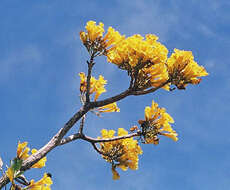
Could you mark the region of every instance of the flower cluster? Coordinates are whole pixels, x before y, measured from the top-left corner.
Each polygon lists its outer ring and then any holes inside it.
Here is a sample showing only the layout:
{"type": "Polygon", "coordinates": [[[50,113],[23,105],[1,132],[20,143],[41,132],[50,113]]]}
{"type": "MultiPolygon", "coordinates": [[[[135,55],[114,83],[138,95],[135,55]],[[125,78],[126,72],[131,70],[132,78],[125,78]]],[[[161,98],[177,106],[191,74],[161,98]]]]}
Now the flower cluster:
{"type": "Polygon", "coordinates": [[[108,62],[115,64],[121,69],[127,70],[129,75],[135,78],[135,90],[144,90],[153,87],[161,87],[167,90],[170,90],[170,85],[174,85],[179,89],[185,89],[185,87],[188,83],[193,84],[198,84],[200,81],[199,77],[202,77],[208,75],[205,69],[197,64],[194,60],[192,53],[189,51],[184,51],[175,49],[173,54],[168,58],[168,49],[158,41],[158,37],[152,34],[145,35],[145,38],[138,34],[126,38],[109,26],[107,34],[103,37],[104,29],[104,24],[100,22],[98,26],[95,21],[89,21],[86,26],[86,32],[80,32],[80,37],[83,43],[87,48],[89,52],[99,52],[107,57],[108,62]]]}
{"type": "MultiPolygon", "coordinates": [[[[28,142],[19,143],[21,142],[18,143],[17,152],[17,158],[21,160],[25,160],[30,156],[29,153],[30,149],[31,148],[27,147],[28,142]]],[[[44,157],[31,167],[34,168],[40,168],[44,167],[47,160],[46,157],[44,157]]],[[[32,149],[31,152],[33,154],[37,152],[37,150],[36,149],[32,149]]]]}
{"type": "MultiPolygon", "coordinates": [[[[100,75],[98,80],[93,77],[91,77],[90,82],[90,88],[89,93],[91,94],[95,93],[94,97],[94,101],[96,101],[101,94],[105,92],[106,92],[106,90],[104,86],[107,82],[103,77],[103,76],[100,75]]],[[[79,72],[80,80],[80,88],[81,96],[84,102],[85,93],[86,95],[87,85],[87,79],[85,73],[81,72],[80,74],[79,72]]],[[[105,112],[119,112],[120,110],[117,106],[117,105],[115,102],[98,108],[97,111],[102,113],[105,112]]]]}
{"type": "MultiPolygon", "coordinates": [[[[125,138],[127,139],[115,140],[117,141],[104,142],[100,143],[100,150],[104,159],[112,164],[112,168],[113,178],[115,180],[120,178],[118,173],[116,170],[117,166],[118,167],[125,171],[129,168],[133,170],[137,170],[138,168],[138,156],[143,153],[142,152],[141,148],[138,144],[137,140],[135,140],[132,138],[125,138]]],[[[98,137],[101,139],[113,138],[115,134],[115,130],[108,130],[104,129],[100,132],[102,137],[98,137]]],[[[124,129],[119,127],[118,132],[118,136],[123,136],[128,135],[128,132],[124,129]]]]}
{"type": "Polygon", "coordinates": [[[178,140],[176,131],[173,130],[170,124],[170,123],[174,123],[174,121],[172,117],[168,114],[164,108],[159,108],[157,102],[156,104],[153,100],[152,102],[152,106],[147,106],[145,109],[145,120],[140,120],[138,121],[141,126],[144,143],[149,144],[155,144],[155,145],[159,143],[158,135],[163,135],[168,137],[176,141],[178,140]]]}
{"type": "Polygon", "coordinates": [[[167,61],[167,64],[169,76],[171,83],[175,85],[179,89],[185,89],[188,83],[194,84],[198,84],[199,83],[201,79],[197,78],[198,77],[207,76],[208,74],[205,69],[204,67],[198,65],[194,60],[194,59],[193,55],[191,51],[184,51],[176,49],[174,49],[174,52],[167,61]]]}
{"type": "Polygon", "coordinates": [[[134,35],[125,39],[118,43],[109,51],[107,55],[108,61],[109,62],[113,63],[119,66],[119,67],[127,69],[135,67],[138,65],[150,65],[166,63],[164,62],[167,60],[167,56],[168,52],[167,48],[159,42],[157,41],[158,37],[154,35],[150,34],[149,34],[145,36],[145,40],[141,35],[134,35]]]}
{"type": "MultiPolygon", "coordinates": [[[[91,94],[95,93],[94,100],[96,101],[101,94],[105,92],[106,92],[106,90],[104,86],[107,82],[103,77],[101,74],[98,79],[98,80],[93,77],[91,77],[90,82],[90,89],[89,93],[91,94]]],[[[87,83],[87,79],[85,73],[81,72],[80,74],[79,72],[80,80],[80,90],[81,94],[85,94],[86,93],[87,83]]]]}
{"type": "MultiPolygon", "coordinates": [[[[8,168],[6,172],[6,174],[9,179],[12,183],[12,186],[15,187],[15,184],[14,179],[18,178],[19,177],[23,174],[23,171],[21,171],[21,168],[23,161],[27,159],[30,155],[29,153],[30,149],[28,146],[27,148],[28,142],[19,143],[21,142],[18,143],[17,152],[17,156],[11,161],[11,165],[8,168]]],[[[47,183],[47,177],[45,181],[45,179],[44,179],[38,183],[34,183],[37,184],[36,187],[36,189],[33,185],[33,188],[30,185],[35,182],[33,180],[31,181],[29,186],[26,187],[26,189],[33,189],[35,190],[44,189],[50,190],[49,186],[45,186],[41,184],[43,183],[44,185],[46,180],[47,183]],[[39,184],[41,185],[38,185],[39,184]]],[[[46,157],[44,157],[32,166],[32,168],[41,168],[45,166],[46,161],[46,157]]],[[[32,149],[31,152],[33,154],[37,152],[37,150],[36,149],[32,149]]],[[[52,182],[52,180],[51,183],[49,182],[50,185],[52,182]]],[[[50,180],[52,179],[48,179],[50,180]]]]}
{"type": "Polygon", "coordinates": [[[99,56],[101,54],[106,54],[108,50],[112,48],[114,44],[118,43],[120,41],[126,37],[122,36],[121,36],[119,32],[114,30],[112,27],[109,27],[107,32],[105,36],[103,38],[104,29],[104,25],[103,23],[99,23],[99,25],[96,25],[96,22],[92,21],[88,21],[86,26],[85,28],[87,32],[81,31],[80,34],[80,38],[83,43],[87,49],[90,54],[92,55],[92,54],[96,55],[97,52],[99,56]]]}

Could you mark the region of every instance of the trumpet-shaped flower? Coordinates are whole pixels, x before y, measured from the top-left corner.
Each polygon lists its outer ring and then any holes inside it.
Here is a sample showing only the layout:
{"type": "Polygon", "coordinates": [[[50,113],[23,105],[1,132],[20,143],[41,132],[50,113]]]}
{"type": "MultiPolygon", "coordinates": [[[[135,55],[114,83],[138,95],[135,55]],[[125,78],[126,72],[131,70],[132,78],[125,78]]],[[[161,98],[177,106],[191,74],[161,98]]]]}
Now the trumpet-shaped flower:
{"type": "MultiPolygon", "coordinates": [[[[17,154],[17,158],[21,160],[24,160],[26,159],[31,155],[29,154],[30,148],[27,147],[28,143],[28,142],[19,143],[21,142],[18,143],[17,154]]],[[[45,158],[47,157],[43,157],[43,158],[32,166],[32,168],[40,168],[44,167],[47,159],[45,158]]],[[[36,149],[32,149],[31,152],[33,154],[37,152],[37,150],[36,149]]]]}
{"type": "MultiPolygon", "coordinates": [[[[104,32],[104,24],[100,22],[99,25],[96,25],[96,22],[92,21],[88,21],[90,22],[87,22],[87,24],[85,28],[86,28],[87,33],[87,37],[90,41],[94,41],[97,39],[95,38],[101,37],[102,37],[102,36],[104,32]]],[[[84,41],[84,37],[82,37],[83,33],[80,35],[82,42],[83,40],[83,44],[85,40],[84,41]]]]}
{"type": "Polygon", "coordinates": [[[169,84],[167,82],[169,78],[166,65],[164,64],[156,64],[149,67],[145,68],[143,68],[139,73],[138,79],[139,81],[139,88],[159,87],[160,85],[165,84],[163,87],[164,89],[168,90],[170,89],[169,84]]]}
{"type": "Polygon", "coordinates": [[[204,67],[203,66],[199,66],[194,60],[194,59],[193,55],[191,51],[186,51],[175,49],[174,48],[174,52],[167,61],[169,76],[171,83],[177,86],[178,89],[185,89],[188,83],[193,84],[198,84],[201,80],[199,77],[207,76],[208,74],[204,67]]]}
{"type": "Polygon", "coordinates": [[[113,180],[117,180],[120,179],[120,175],[119,174],[116,170],[116,168],[112,166],[111,170],[113,175],[113,180]]]}
{"type": "Polygon", "coordinates": [[[18,142],[17,153],[17,158],[21,159],[22,160],[28,159],[27,158],[31,155],[28,154],[30,150],[31,149],[27,147],[28,142],[24,142],[22,143],[18,142]]]}
{"type": "Polygon", "coordinates": [[[98,108],[98,111],[101,112],[120,112],[120,110],[117,106],[116,102],[109,104],[98,108]]]}
{"type": "MultiPolygon", "coordinates": [[[[100,143],[100,150],[102,153],[102,157],[108,162],[112,163],[112,167],[113,179],[119,179],[119,175],[115,169],[118,167],[125,171],[129,168],[133,170],[137,170],[138,168],[138,158],[139,154],[143,154],[141,148],[138,144],[137,140],[135,140],[132,138],[125,138],[127,139],[115,140],[117,141],[106,142],[100,143]]],[[[112,130],[108,130],[104,129],[101,132],[101,139],[108,138],[113,138],[116,131],[112,130]]],[[[119,127],[118,132],[118,136],[121,136],[128,135],[128,132],[124,129],[119,127]]]]}
{"type": "Polygon", "coordinates": [[[145,109],[145,120],[138,120],[139,124],[141,124],[142,132],[144,139],[144,143],[151,144],[157,144],[159,143],[158,134],[166,136],[176,141],[178,140],[177,135],[177,134],[172,128],[170,124],[170,123],[174,123],[174,121],[172,117],[168,114],[164,108],[159,108],[157,102],[156,104],[153,100],[152,102],[152,106],[151,107],[147,106],[145,109]]]}
{"type": "MultiPolygon", "coordinates": [[[[90,94],[91,94],[95,93],[94,100],[96,101],[101,94],[105,92],[106,92],[106,91],[105,87],[104,87],[107,82],[104,78],[104,77],[100,75],[98,79],[96,79],[93,77],[91,77],[90,82],[90,94]]],[[[79,72],[80,80],[80,90],[81,94],[85,94],[87,89],[87,79],[85,75],[85,73],[81,72],[80,74],[79,72]]]]}
{"type": "Polygon", "coordinates": [[[158,37],[154,36],[156,35],[148,34],[150,35],[146,35],[146,39],[145,39],[140,35],[134,35],[123,40],[118,43],[110,50],[109,51],[107,55],[108,61],[117,65],[121,68],[128,70],[136,66],[143,64],[151,64],[162,63],[164,64],[166,62],[167,58],[168,51],[166,47],[159,42],[157,42],[158,37]]]}
{"type": "MultiPolygon", "coordinates": [[[[33,168],[40,168],[44,167],[47,160],[46,157],[44,157],[41,159],[36,163],[31,167],[33,168]]],[[[31,150],[32,154],[36,153],[38,151],[35,149],[33,149],[31,150]]]]}
{"type": "Polygon", "coordinates": [[[94,85],[92,87],[92,92],[95,92],[95,96],[94,99],[96,101],[101,94],[107,91],[106,90],[104,87],[106,83],[107,85],[107,82],[102,75],[100,75],[98,80],[96,80],[94,85]]]}
{"type": "Polygon", "coordinates": [[[95,52],[93,53],[100,52],[102,53],[100,54],[106,54],[108,50],[125,38],[124,36],[121,36],[119,32],[114,30],[112,27],[109,27],[107,32],[103,38],[104,28],[104,24],[100,22],[97,26],[95,21],[88,21],[86,25],[86,32],[82,31],[80,33],[80,38],[83,43],[86,47],[89,52],[95,52]]]}
{"type": "Polygon", "coordinates": [[[12,167],[9,167],[6,172],[6,174],[10,181],[13,183],[14,175],[14,171],[12,167]]]}
{"type": "Polygon", "coordinates": [[[125,36],[123,36],[117,31],[111,27],[109,27],[107,32],[103,39],[103,40],[105,44],[105,48],[106,46],[107,50],[111,49],[113,47],[124,39],[125,39],[125,36]]]}
{"type": "Polygon", "coordinates": [[[26,188],[26,189],[31,190],[50,190],[50,185],[52,185],[52,179],[45,173],[43,177],[43,178],[36,182],[33,180],[30,181],[30,185],[27,187],[26,188]]]}

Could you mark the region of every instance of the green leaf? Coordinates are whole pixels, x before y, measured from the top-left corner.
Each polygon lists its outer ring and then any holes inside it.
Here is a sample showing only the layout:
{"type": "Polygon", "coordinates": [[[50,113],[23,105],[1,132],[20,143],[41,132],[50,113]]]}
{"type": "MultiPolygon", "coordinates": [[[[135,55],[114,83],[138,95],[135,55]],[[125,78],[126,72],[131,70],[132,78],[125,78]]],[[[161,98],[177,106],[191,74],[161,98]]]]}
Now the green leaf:
{"type": "Polygon", "coordinates": [[[21,168],[23,160],[17,159],[19,158],[14,158],[12,162],[11,163],[11,167],[12,167],[14,171],[19,171],[21,168]]]}

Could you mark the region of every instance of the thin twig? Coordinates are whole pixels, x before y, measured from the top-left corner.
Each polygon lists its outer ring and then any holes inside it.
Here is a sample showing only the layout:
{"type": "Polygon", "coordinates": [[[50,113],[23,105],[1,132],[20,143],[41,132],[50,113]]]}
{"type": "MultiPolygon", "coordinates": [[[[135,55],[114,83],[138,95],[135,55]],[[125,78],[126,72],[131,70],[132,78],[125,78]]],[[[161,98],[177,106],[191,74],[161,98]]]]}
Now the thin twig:
{"type": "Polygon", "coordinates": [[[95,143],[108,142],[119,140],[120,140],[133,137],[142,135],[139,133],[141,132],[138,132],[134,133],[122,136],[118,136],[111,138],[99,139],[91,137],[78,133],[71,135],[61,140],[61,143],[60,141],[59,146],[63,145],[76,140],[81,139],[91,143],[95,143]]]}
{"type": "Polygon", "coordinates": [[[157,90],[163,87],[170,82],[168,81],[167,81],[163,83],[157,87],[149,89],[150,90],[140,91],[134,91],[130,94],[135,95],[143,95],[155,92],[157,90]]]}
{"type": "Polygon", "coordinates": [[[90,82],[92,70],[94,63],[94,52],[91,56],[90,61],[87,61],[88,67],[87,82],[86,98],[86,103],[89,103],[90,101],[90,96],[89,98],[90,94],[90,82]]]}
{"type": "Polygon", "coordinates": [[[94,108],[104,106],[108,104],[110,104],[118,101],[130,95],[132,95],[133,92],[132,89],[128,89],[123,92],[119,94],[109,98],[105,99],[101,101],[92,102],[90,103],[93,109],[94,108]]]}
{"type": "Polygon", "coordinates": [[[133,88],[134,78],[132,74],[131,73],[131,78],[130,82],[129,89],[132,89],[133,88]]]}
{"type": "Polygon", "coordinates": [[[0,189],[5,186],[6,189],[6,186],[10,181],[6,174],[4,174],[0,179],[0,189]]]}
{"type": "Polygon", "coordinates": [[[119,140],[125,139],[137,136],[140,136],[140,133],[136,132],[137,133],[134,133],[122,136],[118,136],[111,138],[106,138],[102,139],[94,138],[87,136],[83,135],[85,136],[79,137],[82,139],[92,143],[95,143],[108,142],[119,140]]]}
{"type": "Polygon", "coordinates": [[[135,79],[133,87],[135,90],[138,84],[138,76],[139,70],[137,67],[134,71],[134,79],[135,79]]]}
{"type": "Polygon", "coordinates": [[[79,129],[79,133],[82,134],[83,134],[83,131],[85,119],[86,115],[82,115],[84,116],[82,117],[79,129]]]}
{"type": "Polygon", "coordinates": [[[103,152],[101,152],[98,148],[95,143],[91,143],[93,147],[99,154],[103,154],[103,152]]]}
{"type": "Polygon", "coordinates": [[[31,183],[24,177],[26,176],[22,175],[17,178],[15,180],[19,183],[23,185],[27,186],[31,183]]]}
{"type": "MultiPolygon", "coordinates": [[[[27,170],[32,167],[31,166],[37,162],[42,158],[49,152],[57,146],[58,146],[63,137],[67,134],[67,133],[81,117],[90,110],[90,106],[89,104],[85,104],[77,113],[76,112],[72,118],[65,124],[63,128],[62,127],[54,137],[44,146],[35,153],[28,158],[28,159],[23,162],[21,170],[23,171],[27,170]]],[[[1,182],[0,184],[0,189],[1,187],[1,182]]]]}

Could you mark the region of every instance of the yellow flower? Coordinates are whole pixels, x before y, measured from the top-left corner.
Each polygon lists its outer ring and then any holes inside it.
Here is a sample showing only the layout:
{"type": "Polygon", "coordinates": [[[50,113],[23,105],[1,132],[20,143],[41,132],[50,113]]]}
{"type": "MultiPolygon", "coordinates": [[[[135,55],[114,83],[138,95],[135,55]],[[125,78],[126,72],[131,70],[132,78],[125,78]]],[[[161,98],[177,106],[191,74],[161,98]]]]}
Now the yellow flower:
{"type": "MultiPolygon", "coordinates": [[[[140,72],[139,77],[139,81],[143,81],[143,84],[147,84],[150,83],[152,87],[157,87],[166,82],[169,78],[167,68],[165,64],[155,64],[147,68],[143,68],[140,72]]],[[[169,84],[165,84],[167,85],[163,86],[164,89],[168,90],[170,89],[169,84]]],[[[149,87],[151,86],[146,86],[149,87]]]]}
{"type": "Polygon", "coordinates": [[[117,180],[120,179],[120,175],[119,174],[116,170],[115,167],[112,167],[113,180],[117,180]]]}
{"type": "MultiPolygon", "coordinates": [[[[138,81],[138,88],[143,90],[152,87],[157,87],[169,80],[168,73],[166,63],[168,51],[166,47],[157,41],[158,37],[152,34],[145,35],[145,39],[140,35],[134,35],[120,41],[113,46],[106,54],[108,62],[114,63],[119,66],[119,68],[135,73],[135,69],[138,68],[139,72],[136,81],[138,81]]],[[[164,89],[169,90],[169,84],[163,86],[164,89]]]]}
{"type": "Polygon", "coordinates": [[[102,77],[104,76],[100,75],[98,81],[97,79],[95,83],[92,87],[92,92],[95,92],[95,95],[94,100],[96,101],[101,94],[107,91],[106,90],[104,87],[105,84],[107,84],[107,81],[102,77]]]}
{"type": "MultiPolygon", "coordinates": [[[[30,155],[28,154],[30,150],[31,149],[27,147],[28,143],[28,142],[19,143],[21,142],[18,143],[17,154],[17,158],[21,160],[23,160],[27,159],[30,155]]],[[[45,156],[44,158],[43,158],[32,166],[32,168],[41,168],[45,166],[45,163],[47,159],[46,158],[45,156]]],[[[37,152],[37,150],[36,149],[32,149],[31,152],[33,154],[37,152]]]]}
{"type": "Polygon", "coordinates": [[[162,133],[160,134],[168,137],[175,141],[179,140],[178,139],[177,135],[178,137],[178,134],[174,131],[173,131],[169,133],[162,133]]]}
{"type": "Polygon", "coordinates": [[[157,102],[156,104],[153,100],[152,102],[152,106],[151,107],[147,106],[145,109],[145,120],[140,120],[138,121],[141,126],[144,139],[146,144],[157,144],[159,143],[158,134],[166,136],[176,141],[178,140],[176,131],[173,130],[170,124],[170,123],[174,123],[174,121],[172,117],[168,114],[164,108],[159,108],[157,102]]]}
{"type": "MultiPolygon", "coordinates": [[[[100,149],[102,153],[102,157],[108,162],[112,163],[112,167],[113,179],[119,179],[119,175],[115,169],[118,167],[125,171],[129,168],[133,170],[137,170],[138,168],[138,156],[143,153],[142,152],[141,148],[138,144],[137,140],[135,140],[132,138],[125,138],[127,139],[115,140],[117,141],[106,142],[100,143],[101,148],[100,149]]],[[[115,133],[115,131],[113,130],[109,130],[103,129],[101,132],[102,139],[107,138],[113,138],[115,133]]],[[[118,128],[118,136],[121,136],[128,135],[128,131],[122,128],[118,128]]]]}
{"type": "Polygon", "coordinates": [[[23,160],[27,159],[30,155],[27,153],[31,150],[27,147],[28,142],[24,142],[22,143],[18,142],[17,154],[17,158],[21,159],[22,160],[23,160]]]}
{"type": "Polygon", "coordinates": [[[112,45],[112,47],[117,44],[124,39],[125,39],[125,36],[121,36],[119,32],[114,30],[112,27],[109,27],[107,33],[104,37],[103,40],[105,42],[105,46],[108,50],[108,47],[110,50],[112,45]]]}
{"type": "MultiPolygon", "coordinates": [[[[106,92],[106,90],[104,86],[108,83],[107,82],[101,74],[98,79],[98,80],[93,77],[91,77],[90,82],[90,94],[91,94],[95,93],[94,100],[96,101],[101,94],[105,92],[106,92]]],[[[80,74],[79,72],[80,80],[80,91],[83,95],[84,94],[86,93],[87,83],[87,78],[85,74],[86,73],[81,72],[80,74]]]]}
{"type": "Polygon", "coordinates": [[[83,43],[84,44],[85,44],[87,40],[87,36],[85,32],[81,31],[80,34],[80,38],[83,43]]]}
{"type": "Polygon", "coordinates": [[[98,108],[98,111],[101,112],[120,112],[120,110],[117,106],[116,102],[109,104],[98,108]]]}
{"type": "Polygon", "coordinates": [[[109,51],[107,55],[108,61],[109,62],[113,63],[127,70],[136,66],[139,64],[148,63],[154,64],[158,63],[158,64],[166,62],[167,58],[168,51],[166,47],[161,44],[161,43],[156,41],[158,38],[154,35],[148,34],[150,35],[146,35],[146,39],[145,39],[140,35],[134,35],[123,40],[118,43],[110,50],[109,51]]]}
{"type": "Polygon", "coordinates": [[[116,131],[112,130],[107,131],[106,129],[102,129],[101,132],[102,138],[110,138],[114,137],[115,132],[116,131]]]}
{"type": "Polygon", "coordinates": [[[104,24],[100,22],[99,25],[98,24],[97,26],[95,21],[88,21],[86,27],[84,28],[86,28],[89,40],[92,41],[96,40],[96,38],[101,37],[103,35],[104,31],[104,24]]]}
{"type": "MultiPolygon", "coordinates": [[[[42,159],[37,162],[37,163],[32,166],[32,168],[40,168],[44,167],[47,160],[46,157],[43,157],[42,159]]],[[[32,154],[36,153],[38,151],[35,149],[33,149],[31,150],[32,154]]]]}
{"type": "Polygon", "coordinates": [[[13,183],[14,175],[14,171],[12,167],[9,167],[6,172],[6,174],[10,181],[13,183]]]}
{"type": "Polygon", "coordinates": [[[104,28],[104,24],[100,22],[97,26],[95,21],[89,21],[88,23],[87,21],[86,27],[85,27],[87,32],[86,33],[82,31],[80,33],[80,38],[83,43],[86,47],[89,52],[95,52],[93,53],[99,52],[102,54],[107,54],[107,51],[113,48],[113,46],[121,41],[126,37],[122,36],[121,36],[119,32],[114,30],[112,27],[109,27],[107,32],[103,38],[104,28]]]}
{"type": "Polygon", "coordinates": [[[197,84],[199,83],[201,79],[197,77],[201,77],[209,75],[203,66],[199,66],[194,60],[194,59],[193,55],[191,51],[186,51],[175,49],[174,48],[174,52],[167,61],[169,76],[171,83],[175,85],[179,89],[185,89],[188,83],[193,84],[197,84]]]}
{"type": "Polygon", "coordinates": [[[43,189],[48,190],[50,190],[50,185],[52,185],[52,181],[50,177],[45,173],[42,179],[36,182],[33,180],[30,181],[30,184],[27,188],[27,189],[32,190],[45,190],[43,189]]]}
{"type": "Polygon", "coordinates": [[[87,86],[85,73],[81,72],[79,73],[80,79],[80,91],[82,92],[86,92],[86,86],[87,86]]]}

